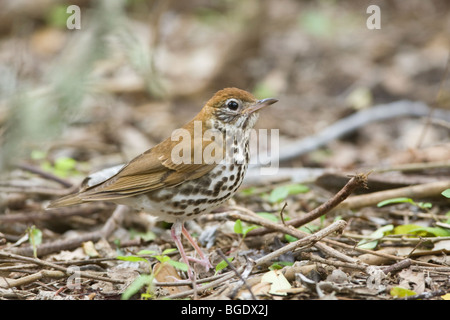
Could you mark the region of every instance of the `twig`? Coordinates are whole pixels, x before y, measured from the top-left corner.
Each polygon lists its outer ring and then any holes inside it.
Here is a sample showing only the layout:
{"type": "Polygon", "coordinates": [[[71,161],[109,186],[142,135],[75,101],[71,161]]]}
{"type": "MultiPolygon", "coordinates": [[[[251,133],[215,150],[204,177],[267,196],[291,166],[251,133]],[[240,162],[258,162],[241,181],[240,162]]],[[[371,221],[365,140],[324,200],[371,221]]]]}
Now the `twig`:
{"type": "Polygon", "coordinates": [[[383,269],[383,271],[385,274],[389,274],[389,273],[393,274],[398,272],[402,270],[411,266],[411,259],[407,258],[396,263],[383,269]]]}
{"type": "Polygon", "coordinates": [[[240,279],[250,293],[252,297],[253,300],[257,300],[256,296],[253,293],[250,286],[249,286],[247,282],[243,277],[241,273],[237,270],[233,264],[231,264],[223,253],[220,248],[215,251],[222,257],[222,258],[233,271],[240,279]]]}
{"type": "Polygon", "coordinates": [[[264,265],[281,255],[300,247],[308,247],[313,245],[328,235],[334,232],[340,232],[344,229],[347,224],[344,220],[339,220],[326,227],[320,230],[313,234],[309,235],[291,243],[290,243],[275,251],[262,257],[255,261],[255,266],[264,265]]]}
{"type": "Polygon", "coordinates": [[[312,261],[330,265],[337,267],[347,268],[352,269],[356,269],[365,272],[368,265],[363,263],[351,263],[326,259],[320,257],[309,252],[302,252],[301,254],[301,258],[303,259],[310,260],[312,261]]]}
{"type": "Polygon", "coordinates": [[[44,278],[54,278],[59,279],[65,277],[66,275],[65,273],[61,271],[47,270],[40,270],[40,271],[30,275],[22,277],[18,279],[9,279],[7,282],[8,288],[17,287],[31,283],[40,280],[44,278]]]}
{"type": "Polygon", "coordinates": [[[287,202],[285,202],[281,210],[279,216],[280,214],[281,223],[282,221],[283,225],[286,225],[283,214],[284,210],[287,206],[287,202]]]}
{"type": "MultiPolygon", "coordinates": [[[[363,186],[367,183],[367,178],[369,173],[365,174],[360,174],[356,175],[349,180],[345,186],[330,199],[318,207],[306,214],[301,216],[300,218],[293,219],[287,222],[287,224],[292,226],[297,227],[301,226],[325,214],[335,207],[340,203],[346,199],[356,188],[363,186]]],[[[272,232],[272,231],[266,228],[267,229],[256,229],[248,232],[247,236],[260,236],[267,233],[272,232]]]]}

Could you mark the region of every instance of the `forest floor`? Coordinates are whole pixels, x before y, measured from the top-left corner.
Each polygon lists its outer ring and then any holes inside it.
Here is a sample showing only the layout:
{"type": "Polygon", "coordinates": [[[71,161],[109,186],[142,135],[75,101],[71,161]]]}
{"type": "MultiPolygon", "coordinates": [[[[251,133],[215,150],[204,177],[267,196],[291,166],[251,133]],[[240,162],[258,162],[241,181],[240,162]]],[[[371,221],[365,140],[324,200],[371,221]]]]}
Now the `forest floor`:
{"type": "MultiPolygon", "coordinates": [[[[71,1],[82,9],[81,30],[67,30],[65,6],[53,1],[32,1],[18,8],[9,0],[0,11],[0,167],[0,300],[88,299],[97,300],[128,299],[302,300],[318,299],[363,300],[415,299],[450,300],[450,191],[450,158],[449,55],[450,5],[445,1],[401,1],[313,2],[287,0],[210,2],[201,0],[185,2],[155,1],[110,5],[92,1],[71,1]],[[268,141],[259,140],[260,151],[278,149],[278,169],[275,175],[261,175],[260,167],[251,167],[242,186],[233,199],[215,211],[186,224],[215,268],[209,271],[194,265],[196,282],[188,281],[170,236],[170,225],[128,208],[107,203],[94,203],[46,211],[49,201],[75,191],[89,173],[130,160],[165,138],[190,119],[217,90],[231,86],[250,91],[259,98],[276,97],[280,102],[262,111],[256,129],[268,129],[268,141]],[[368,4],[377,4],[381,9],[381,30],[370,30],[366,25],[368,4]]],[[[187,242],[188,255],[195,254],[187,242]]]]}

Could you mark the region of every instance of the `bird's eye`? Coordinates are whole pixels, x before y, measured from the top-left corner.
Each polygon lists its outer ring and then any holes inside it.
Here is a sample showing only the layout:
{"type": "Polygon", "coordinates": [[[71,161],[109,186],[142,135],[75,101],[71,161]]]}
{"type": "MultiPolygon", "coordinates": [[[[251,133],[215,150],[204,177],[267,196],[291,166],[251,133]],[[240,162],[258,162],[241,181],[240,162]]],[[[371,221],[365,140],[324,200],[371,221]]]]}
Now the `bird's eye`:
{"type": "Polygon", "coordinates": [[[239,108],[240,105],[238,101],[234,99],[229,99],[226,103],[226,105],[230,110],[235,111],[239,108]]]}

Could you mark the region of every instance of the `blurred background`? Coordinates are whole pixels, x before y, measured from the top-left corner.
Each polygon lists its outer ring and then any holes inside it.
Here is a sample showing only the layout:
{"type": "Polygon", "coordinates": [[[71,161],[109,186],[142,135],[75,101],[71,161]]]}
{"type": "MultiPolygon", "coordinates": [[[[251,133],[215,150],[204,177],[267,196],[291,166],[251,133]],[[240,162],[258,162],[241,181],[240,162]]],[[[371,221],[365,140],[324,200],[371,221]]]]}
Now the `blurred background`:
{"type": "MultiPolygon", "coordinates": [[[[445,73],[450,47],[450,3],[446,1],[383,1],[209,0],[172,1],[116,0],[101,1],[77,0],[66,1],[46,0],[1,0],[0,8],[0,168],[6,170],[19,163],[45,160],[52,167],[59,158],[73,159],[77,170],[85,173],[129,160],[169,136],[173,130],[191,119],[217,90],[232,86],[250,91],[259,98],[276,97],[281,101],[262,112],[257,128],[280,129],[280,147],[318,133],[340,119],[375,105],[403,100],[422,101],[430,106],[449,110],[449,75],[445,73]],[[365,11],[370,5],[379,5],[381,12],[381,29],[369,30],[366,23],[371,15],[365,11]],[[69,4],[80,7],[80,29],[67,29],[67,21],[74,12],[66,12],[69,4]]],[[[411,149],[433,147],[434,160],[448,156],[449,124],[435,122],[424,131],[426,119],[406,117],[369,124],[284,165],[350,169],[398,161],[398,155],[411,149]]]]}

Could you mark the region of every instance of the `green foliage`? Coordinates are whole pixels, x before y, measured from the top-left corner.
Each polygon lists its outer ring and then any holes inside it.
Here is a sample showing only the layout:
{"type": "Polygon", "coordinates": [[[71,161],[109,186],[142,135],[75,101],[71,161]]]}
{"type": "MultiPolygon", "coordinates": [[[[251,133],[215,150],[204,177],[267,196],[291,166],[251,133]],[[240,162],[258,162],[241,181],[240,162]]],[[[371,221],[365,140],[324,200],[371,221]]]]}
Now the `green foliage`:
{"type": "MultiPolygon", "coordinates": [[[[389,224],[379,228],[370,235],[370,238],[376,238],[380,239],[395,228],[392,224],[389,224]]],[[[360,248],[370,250],[375,249],[378,244],[378,240],[372,240],[368,242],[368,240],[360,240],[357,246],[360,248]]]]}
{"type": "Polygon", "coordinates": [[[223,260],[216,265],[215,272],[216,274],[220,271],[224,269],[228,266],[228,264],[232,262],[234,259],[232,256],[231,258],[227,258],[228,263],[224,260],[223,260]]]}
{"type": "Polygon", "coordinates": [[[38,150],[32,150],[30,154],[30,158],[35,161],[39,163],[42,170],[49,172],[59,177],[64,178],[75,175],[79,175],[81,173],[77,170],[77,166],[81,163],[78,163],[75,159],[68,157],[60,157],[55,160],[53,164],[47,160],[46,161],[47,155],[44,151],[38,150]]]}
{"type": "Polygon", "coordinates": [[[450,189],[447,189],[445,190],[441,193],[444,197],[449,198],[450,198],[450,189]]]}
{"type": "MultiPolygon", "coordinates": [[[[312,234],[317,231],[320,230],[320,226],[319,226],[312,224],[308,224],[303,226],[297,229],[305,233],[312,234]]],[[[299,239],[295,237],[288,234],[285,234],[284,237],[287,242],[294,242],[298,240],[299,239]]]]}
{"type": "Polygon", "coordinates": [[[238,234],[241,234],[245,239],[246,234],[250,231],[255,229],[259,227],[254,225],[248,226],[244,226],[240,219],[238,219],[235,221],[234,228],[234,232],[238,234]]]}
{"type": "Polygon", "coordinates": [[[255,187],[249,187],[244,189],[239,192],[241,196],[250,196],[256,194],[256,192],[257,188],[255,187]]]}
{"type": "Polygon", "coordinates": [[[395,286],[397,287],[393,287],[390,291],[390,295],[396,298],[400,298],[408,296],[416,295],[416,292],[413,291],[399,286],[395,286]]]}
{"type": "Polygon", "coordinates": [[[156,234],[153,232],[152,231],[140,232],[133,229],[130,229],[129,232],[131,239],[140,238],[146,242],[154,240],[156,238],[156,234]]]}
{"type": "Polygon", "coordinates": [[[250,196],[254,195],[261,194],[264,199],[272,204],[279,203],[286,199],[288,196],[308,192],[309,188],[305,185],[296,183],[297,184],[290,184],[277,187],[268,194],[262,193],[257,191],[258,189],[254,187],[247,188],[240,191],[240,196],[250,196]]]}
{"type": "Polygon", "coordinates": [[[269,270],[277,270],[281,269],[286,266],[291,266],[295,263],[292,262],[284,261],[275,261],[270,267],[269,265],[269,270]]]}
{"type": "Polygon", "coordinates": [[[52,166],[49,162],[45,162],[42,164],[42,168],[47,171],[51,172],[57,176],[64,178],[70,176],[79,174],[79,172],[76,168],[77,162],[75,159],[68,157],[62,157],[57,159],[56,159],[53,165],[52,166]]]}
{"type": "MultiPolygon", "coordinates": [[[[131,298],[132,296],[140,291],[140,289],[146,286],[150,289],[153,279],[154,279],[154,275],[140,274],[127,288],[124,292],[123,291],[122,298],[123,300],[127,300],[131,298]]],[[[145,292],[147,293],[143,294],[146,299],[151,298],[152,296],[150,292],[145,292]]]]}
{"type": "Polygon", "coordinates": [[[33,254],[36,259],[37,257],[37,248],[42,242],[42,231],[33,225],[27,229],[28,238],[31,246],[32,246],[33,250],[33,254]]]}
{"type": "Polygon", "coordinates": [[[408,224],[404,225],[400,225],[394,228],[392,233],[397,235],[401,235],[403,234],[420,237],[445,237],[450,236],[450,230],[444,228],[436,227],[423,227],[418,225],[412,224],[408,224]]]}
{"type": "Polygon", "coordinates": [[[137,255],[123,256],[117,256],[116,258],[123,261],[136,262],[144,262],[149,265],[150,274],[142,274],[137,277],[133,282],[125,291],[122,295],[122,299],[126,300],[138,292],[142,288],[146,286],[148,290],[140,295],[142,299],[149,299],[153,297],[153,285],[152,287],[153,280],[156,275],[161,269],[165,263],[167,263],[180,270],[184,271],[188,271],[188,266],[184,263],[172,260],[167,254],[168,254],[177,250],[173,248],[165,249],[160,255],[156,251],[148,250],[142,250],[137,253],[137,255]],[[149,256],[152,258],[154,258],[160,262],[159,268],[153,273],[150,267],[151,265],[150,261],[143,256],[149,256]]]}
{"type": "Polygon", "coordinates": [[[279,203],[286,199],[289,195],[292,195],[301,193],[305,193],[309,191],[308,187],[302,184],[288,184],[290,185],[286,185],[278,187],[272,190],[273,191],[269,194],[268,201],[271,203],[279,203]]]}
{"type": "Polygon", "coordinates": [[[55,5],[51,7],[47,15],[46,19],[48,24],[51,26],[59,28],[66,28],[66,26],[67,20],[70,15],[71,14],[67,13],[67,9],[68,5],[60,4],[59,5],[55,5]]]}
{"type": "Polygon", "coordinates": [[[416,202],[410,198],[404,197],[398,197],[400,198],[395,198],[389,199],[382,201],[377,204],[377,207],[382,207],[386,205],[402,203],[409,203],[421,209],[430,209],[432,206],[432,204],[427,202],[416,202]]]}

